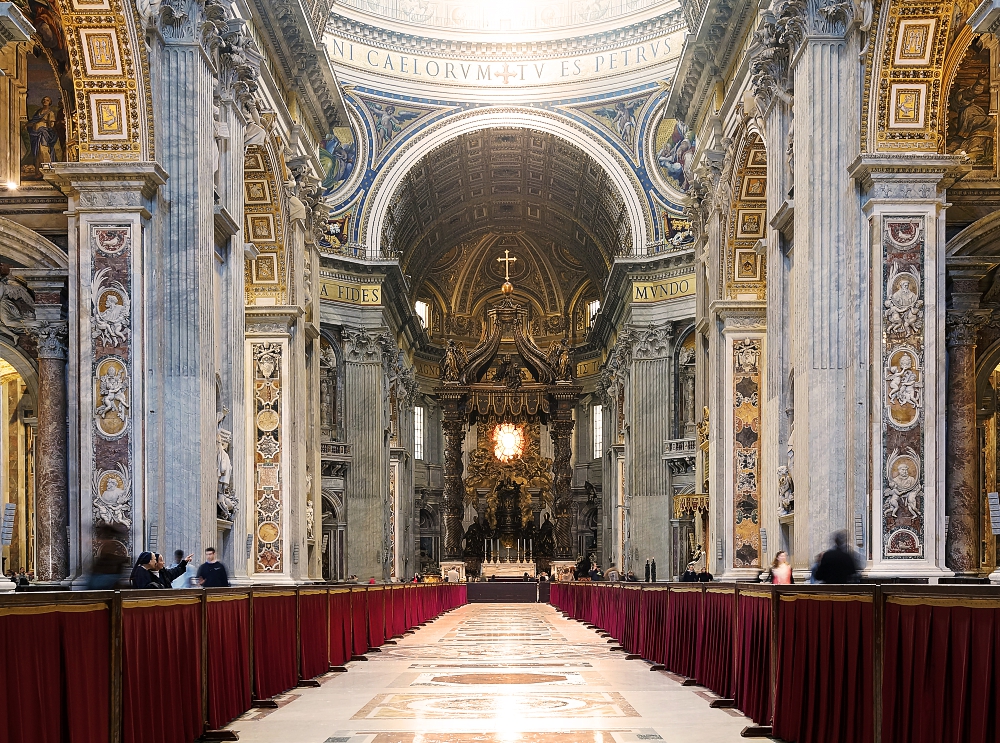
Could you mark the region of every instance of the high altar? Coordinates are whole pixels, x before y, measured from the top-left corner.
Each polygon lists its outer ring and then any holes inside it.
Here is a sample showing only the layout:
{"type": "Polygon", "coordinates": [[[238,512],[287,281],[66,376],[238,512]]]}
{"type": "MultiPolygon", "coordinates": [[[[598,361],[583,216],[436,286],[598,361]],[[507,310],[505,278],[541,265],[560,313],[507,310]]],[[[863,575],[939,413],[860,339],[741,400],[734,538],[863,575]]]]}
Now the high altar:
{"type": "Polygon", "coordinates": [[[527,309],[513,299],[513,285],[507,280],[502,287],[502,299],[488,311],[481,340],[471,352],[450,340],[441,364],[443,384],[434,391],[444,410],[446,531],[445,560],[465,560],[467,575],[517,577],[549,570],[551,561],[571,555],[571,440],[574,424],[572,412],[582,389],[574,383],[571,353],[565,339],[544,353],[532,339],[527,309]],[[467,430],[475,424],[477,446],[469,455],[466,469],[462,456],[467,430]],[[551,459],[541,454],[542,427],[547,426],[555,455],[551,459]],[[477,513],[466,530],[463,526],[463,517],[469,507],[477,513]]]}

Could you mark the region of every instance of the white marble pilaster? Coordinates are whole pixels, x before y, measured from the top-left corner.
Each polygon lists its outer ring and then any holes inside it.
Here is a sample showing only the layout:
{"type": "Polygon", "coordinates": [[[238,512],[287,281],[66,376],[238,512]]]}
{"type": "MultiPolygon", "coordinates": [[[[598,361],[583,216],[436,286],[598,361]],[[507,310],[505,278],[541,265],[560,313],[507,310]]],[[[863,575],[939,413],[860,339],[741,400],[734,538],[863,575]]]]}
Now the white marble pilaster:
{"type": "Polygon", "coordinates": [[[122,527],[124,547],[132,555],[146,546],[146,499],[148,482],[157,476],[147,446],[146,423],[151,411],[146,389],[156,369],[148,369],[150,347],[154,344],[146,311],[151,302],[146,277],[148,256],[156,250],[149,223],[154,195],[168,176],[157,163],[56,163],[45,176],[68,196],[69,277],[68,381],[68,469],[70,486],[71,576],[79,577],[92,555],[93,529],[98,520],[122,527]],[[119,309],[109,310],[109,298],[113,295],[119,309]]]}
{"type": "Polygon", "coordinates": [[[868,441],[871,469],[870,530],[871,552],[868,573],[871,577],[903,576],[932,578],[951,575],[945,566],[945,416],[932,412],[945,410],[946,387],[945,312],[945,189],[962,170],[956,157],[909,155],[906,159],[891,157],[860,157],[850,169],[865,194],[866,252],[870,254],[870,324],[871,352],[869,384],[870,425],[868,441]],[[903,355],[907,356],[915,375],[915,387],[898,375],[903,355]],[[898,468],[905,463],[916,484],[910,488],[898,468]],[[914,297],[899,294],[904,281],[914,297]],[[908,388],[916,392],[916,402],[904,393],[908,388]]]}

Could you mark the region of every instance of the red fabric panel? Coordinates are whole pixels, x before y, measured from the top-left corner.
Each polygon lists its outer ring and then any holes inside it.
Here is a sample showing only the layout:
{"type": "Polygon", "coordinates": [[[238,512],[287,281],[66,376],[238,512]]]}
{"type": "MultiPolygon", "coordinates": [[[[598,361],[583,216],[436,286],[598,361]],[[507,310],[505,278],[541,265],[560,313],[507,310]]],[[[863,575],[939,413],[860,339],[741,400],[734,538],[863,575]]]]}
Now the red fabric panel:
{"type": "Polygon", "coordinates": [[[284,692],[297,685],[296,648],[296,595],[280,595],[254,594],[253,601],[254,686],[257,699],[266,699],[284,692]]]}
{"type": "Polygon", "coordinates": [[[0,637],[4,638],[3,664],[0,668],[0,696],[3,712],[0,716],[0,743],[107,743],[109,732],[110,660],[110,613],[106,607],[98,610],[80,612],[46,611],[37,613],[0,615],[0,637]]]}
{"type": "Polygon", "coordinates": [[[730,593],[722,593],[714,591],[706,591],[703,600],[703,610],[702,629],[696,657],[696,677],[699,683],[723,698],[730,698],[732,693],[733,665],[733,639],[735,612],[735,586],[730,593]]]}
{"type": "Polygon", "coordinates": [[[309,679],[328,672],[330,667],[328,647],[330,633],[327,626],[327,593],[299,593],[299,612],[300,678],[309,679]]]}
{"type": "Polygon", "coordinates": [[[774,735],[792,743],[836,743],[841,741],[872,742],[874,737],[872,601],[813,599],[799,595],[793,600],[781,597],[778,620],[778,665],[773,729],[774,735]]]}
{"type": "Polygon", "coordinates": [[[755,596],[740,594],[738,602],[736,661],[736,676],[734,686],[734,698],[738,709],[757,724],[766,725],[771,721],[771,599],[767,596],[755,596]]]}
{"type": "Polygon", "coordinates": [[[641,605],[643,593],[640,589],[618,589],[618,593],[622,595],[621,602],[623,607],[622,620],[622,644],[627,653],[638,653],[641,642],[641,605]]]}
{"type": "Polygon", "coordinates": [[[353,635],[353,655],[362,655],[369,650],[367,620],[367,590],[363,588],[351,589],[351,607],[353,635]]]}
{"type": "Polygon", "coordinates": [[[379,588],[368,589],[368,636],[370,648],[380,648],[384,643],[385,637],[384,633],[385,589],[379,588]]]}
{"type": "Polygon", "coordinates": [[[130,607],[126,602],[122,614],[122,655],[123,743],[190,743],[203,732],[201,657],[201,602],[190,604],[168,604],[165,600],[163,605],[130,607]]]}
{"type": "Polygon", "coordinates": [[[702,599],[702,591],[677,591],[671,590],[667,608],[667,623],[666,640],[667,644],[664,663],[667,670],[692,679],[695,675],[695,665],[701,621],[702,599]]]}
{"type": "Polygon", "coordinates": [[[1000,739],[1000,610],[990,606],[930,605],[909,605],[887,601],[884,615],[882,740],[886,743],[985,743],[1000,739]]]}
{"type": "Polygon", "coordinates": [[[350,608],[350,591],[337,591],[329,593],[329,610],[330,622],[329,626],[330,640],[330,666],[343,666],[351,657],[353,652],[352,643],[352,620],[350,608]]]}
{"type": "Polygon", "coordinates": [[[668,590],[643,590],[646,619],[646,624],[644,634],[645,649],[642,654],[644,658],[655,663],[665,663],[666,641],[667,610],[670,594],[668,590]]]}
{"type": "Polygon", "coordinates": [[[220,729],[251,707],[251,690],[249,674],[249,597],[243,599],[207,602],[208,666],[208,682],[209,726],[214,729],[220,729]]]}

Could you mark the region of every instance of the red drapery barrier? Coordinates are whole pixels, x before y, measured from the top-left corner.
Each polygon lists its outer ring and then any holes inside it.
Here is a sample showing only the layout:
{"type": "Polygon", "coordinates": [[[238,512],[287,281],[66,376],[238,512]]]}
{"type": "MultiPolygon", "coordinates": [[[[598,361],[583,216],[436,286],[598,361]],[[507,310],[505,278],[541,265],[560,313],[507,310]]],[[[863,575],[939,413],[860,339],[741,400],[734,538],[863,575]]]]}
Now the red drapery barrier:
{"type": "Polygon", "coordinates": [[[201,663],[202,611],[200,596],[158,599],[123,600],[122,621],[122,726],[124,743],[190,743],[203,732],[201,663]]]}
{"type": "Polygon", "coordinates": [[[362,655],[369,650],[367,611],[367,590],[363,588],[355,588],[350,591],[351,601],[352,631],[353,639],[353,655],[362,655]]]}
{"type": "Polygon", "coordinates": [[[110,612],[105,601],[87,604],[63,605],[29,605],[0,607],[0,637],[4,638],[3,664],[0,668],[0,701],[4,711],[0,718],[0,743],[106,743],[109,734],[108,717],[110,690],[110,612]]]}
{"type": "Polygon", "coordinates": [[[639,651],[642,657],[655,663],[664,663],[666,648],[666,634],[667,608],[670,592],[666,589],[642,589],[643,622],[642,645],[639,651]]]}
{"type": "Polygon", "coordinates": [[[737,708],[756,723],[762,725],[771,724],[771,593],[754,593],[740,590],[737,606],[736,671],[734,687],[734,697],[737,708]]]}
{"type": "Polygon", "coordinates": [[[882,740],[887,743],[986,743],[1000,739],[1000,609],[1000,601],[959,597],[930,599],[923,597],[888,596],[884,610],[882,740]]]}
{"type": "Polygon", "coordinates": [[[253,600],[254,687],[257,699],[267,699],[296,686],[298,681],[296,662],[296,600],[294,591],[269,593],[254,593],[253,600]]]}
{"type": "Polygon", "coordinates": [[[392,633],[392,637],[398,637],[403,635],[407,629],[405,610],[405,597],[406,591],[405,586],[393,587],[392,593],[393,603],[393,610],[392,614],[393,618],[392,633]]]}
{"type": "Polygon", "coordinates": [[[208,683],[208,721],[211,728],[220,729],[251,707],[251,689],[249,669],[249,596],[215,595],[210,593],[207,597],[208,683]]]}
{"type": "Polygon", "coordinates": [[[382,646],[385,640],[384,629],[385,597],[386,591],[382,586],[376,586],[368,589],[367,593],[368,627],[369,648],[378,648],[382,646]]]}
{"type": "Polygon", "coordinates": [[[353,652],[352,643],[352,618],[350,608],[350,590],[331,590],[329,596],[329,619],[330,642],[329,661],[331,666],[343,666],[351,657],[353,652]]]}
{"type": "Polygon", "coordinates": [[[301,679],[310,679],[327,672],[330,665],[328,647],[330,633],[327,626],[327,590],[304,589],[299,592],[299,641],[300,663],[299,674],[301,679]]]}
{"type": "Polygon", "coordinates": [[[727,588],[707,588],[703,598],[703,607],[700,636],[697,647],[696,668],[696,677],[699,683],[721,697],[728,698],[732,696],[733,664],[733,639],[735,615],[735,587],[727,588]]]}
{"type": "Polygon", "coordinates": [[[416,618],[416,591],[418,590],[415,585],[407,585],[404,590],[404,609],[406,620],[406,629],[409,630],[415,627],[419,622],[416,618]]]}
{"type": "Polygon", "coordinates": [[[686,587],[682,588],[671,588],[667,608],[665,665],[667,670],[692,679],[695,675],[695,665],[701,620],[702,600],[702,592],[700,587],[686,587]]]}
{"type": "Polygon", "coordinates": [[[871,596],[862,594],[847,595],[794,594],[783,592],[780,597],[778,617],[778,662],[773,730],[775,735],[791,743],[837,743],[844,740],[868,743],[874,740],[873,621],[873,601],[871,596]]]}
{"type": "Polygon", "coordinates": [[[640,628],[641,606],[644,592],[637,588],[622,588],[618,592],[621,596],[620,601],[622,608],[621,640],[622,646],[627,653],[638,653],[641,643],[640,628]]]}

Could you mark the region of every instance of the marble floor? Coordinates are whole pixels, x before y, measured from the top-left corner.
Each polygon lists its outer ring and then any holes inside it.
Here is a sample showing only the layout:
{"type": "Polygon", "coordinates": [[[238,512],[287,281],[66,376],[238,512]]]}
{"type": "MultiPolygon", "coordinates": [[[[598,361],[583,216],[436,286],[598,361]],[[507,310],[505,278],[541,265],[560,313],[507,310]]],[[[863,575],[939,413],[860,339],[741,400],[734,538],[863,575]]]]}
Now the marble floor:
{"type": "Polygon", "coordinates": [[[376,653],[369,653],[367,662],[350,662],[348,672],[322,676],[320,688],[299,688],[281,698],[277,709],[253,709],[231,725],[244,743],[630,743],[634,741],[669,741],[673,743],[720,743],[741,740],[739,733],[750,722],[734,710],[708,708],[712,695],[697,687],[683,687],[667,673],[653,672],[645,661],[628,659],[597,633],[563,617],[545,604],[473,604],[459,608],[376,653]]]}

